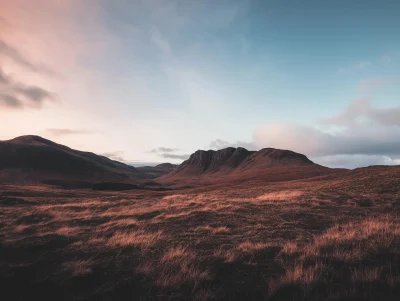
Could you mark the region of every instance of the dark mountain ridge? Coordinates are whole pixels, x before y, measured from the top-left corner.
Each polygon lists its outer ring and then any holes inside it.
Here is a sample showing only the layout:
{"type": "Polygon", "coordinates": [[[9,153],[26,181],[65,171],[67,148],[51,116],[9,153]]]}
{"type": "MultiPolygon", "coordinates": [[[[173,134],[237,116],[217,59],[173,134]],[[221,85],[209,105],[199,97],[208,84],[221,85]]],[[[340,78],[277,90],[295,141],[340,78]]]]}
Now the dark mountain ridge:
{"type": "Polygon", "coordinates": [[[228,183],[237,183],[255,180],[269,182],[274,182],[295,180],[327,175],[340,172],[344,170],[333,169],[316,164],[304,155],[288,150],[284,150],[272,148],[264,148],[258,151],[250,151],[244,148],[229,147],[219,150],[199,150],[194,153],[185,161],[171,172],[164,176],[159,177],[156,181],[172,187],[191,187],[205,184],[210,185],[224,185],[228,183]]]}
{"type": "Polygon", "coordinates": [[[211,150],[206,151],[202,150],[199,150],[194,153],[185,161],[167,176],[182,174],[189,175],[195,175],[199,176],[205,174],[224,172],[228,173],[237,170],[244,170],[256,168],[260,168],[282,166],[299,166],[316,165],[304,155],[290,151],[271,148],[265,148],[258,151],[249,151],[241,147],[237,148],[229,147],[217,151],[211,150]]]}
{"type": "Polygon", "coordinates": [[[0,141],[0,181],[5,182],[38,182],[48,179],[63,179],[93,181],[104,181],[108,180],[129,181],[136,180],[142,177],[139,172],[133,167],[90,152],[86,152],[75,150],[63,145],[61,145],[41,137],[32,135],[19,137],[5,141],[0,141]]]}

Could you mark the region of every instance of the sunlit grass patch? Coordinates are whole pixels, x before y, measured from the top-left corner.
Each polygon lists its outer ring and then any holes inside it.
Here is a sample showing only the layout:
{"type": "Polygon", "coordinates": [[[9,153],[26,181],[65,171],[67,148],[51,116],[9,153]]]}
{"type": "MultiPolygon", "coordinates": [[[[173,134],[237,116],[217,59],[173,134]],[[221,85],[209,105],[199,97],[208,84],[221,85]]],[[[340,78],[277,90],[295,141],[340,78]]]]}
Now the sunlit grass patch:
{"type": "Polygon", "coordinates": [[[303,197],[304,192],[300,191],[279,191],[275,192],[271,192],[265,193],[257,197],[256,199],[260,201],[293,201],[298,200],[302,195],[303,197]]]}
{"type": "Polygon", "coordinates": [[[139,246],[146,249],[155,245],[159,240],[163,238],[163,231],[158,231],[153,233],[140,230],[135,231],[125,232],[120,231],[116,232],[113,236],[109,238],[107,243],[109,246],[116,247],[135,246],[139,246]]]}

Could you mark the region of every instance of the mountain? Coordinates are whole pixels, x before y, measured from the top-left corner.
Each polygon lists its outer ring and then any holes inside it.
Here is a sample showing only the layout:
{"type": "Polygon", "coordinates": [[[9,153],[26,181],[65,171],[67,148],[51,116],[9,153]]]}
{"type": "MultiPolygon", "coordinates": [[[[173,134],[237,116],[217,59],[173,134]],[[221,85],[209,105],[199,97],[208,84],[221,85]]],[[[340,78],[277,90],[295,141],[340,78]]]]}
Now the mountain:
{"type": "Polygon", "coordinates": [[[257,179],[271,181],[277,181],[297,179],[318,176],[333,172],[335,170],[315,164],[304,155],[292,151],[270,148],[265,148],[258,151],[250,151],[240,147],[238,148],[229,147],[218,151],[210,150],[207,151],[199,150],[192,154],[188,159],[167,175],[160,177],[159,181],[166,183],[178,183],[183,181],[202,182],[216,182],[238,181],[246,179],[257,179]]]}
{"type": "Polygon", "coordinates": [[[64,146],[38,136],[22,136],[6,141],[0,141],[0,182],[7,183],[38,183],[49,180],[63,180],[93,182],[109,181],[126,182],[135,182],[144,176],[135,168],[93,153],[80,151],[64,146]]]}
{"type": "Polygon", "coordinates": [[[154,166],[146,166],[136,167],[137,171],[141,172],[144,176],[145,178],[150,179],[154,179],[167,174],[173,171],[178,165],[173,164],[169,163],[164,163],[154,166]]]}

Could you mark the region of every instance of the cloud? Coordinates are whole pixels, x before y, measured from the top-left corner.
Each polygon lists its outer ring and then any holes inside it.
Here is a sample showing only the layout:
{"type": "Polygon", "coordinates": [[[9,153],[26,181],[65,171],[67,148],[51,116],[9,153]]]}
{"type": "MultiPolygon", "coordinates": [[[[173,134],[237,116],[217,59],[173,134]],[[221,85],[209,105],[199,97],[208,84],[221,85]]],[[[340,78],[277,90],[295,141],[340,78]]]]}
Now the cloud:
{"type": "Polygon", "coordinates": [[[155,46],[161,50],[164,55],[168,56],[172,54],[171,46],[168,40],[161,34],[159,30],[155,29],[154,29],[151,35],[151,40],[154,44],[155,46]]]}
{"type": "Polygon", "coordinates": [[[153,153],[163,158],[172,159],[176,159],[185,160],[190,157],[188,156],[190,155],[182,154],[176,154],[175,152],[179,151],[179,149],[175,148],[162,147],[158,147],[147,152],[149,153],[153,153]]]}
{"type": "Polygon", "coordinates": [[[187,160],[190,156],[191,155],[183,154],[184,155],[178,154],[167,153],[164,153],[160,154],[161,157],[169,159],[174,159],[187,160]]]}
{"type": "Polygon", "coordinates": [[[2,55],[7,57],[11,59],[16,63],[23,67],[32,72],[46,74],[44,75],[52,76],[56,75],[56,73],[46,66],[42,64],[35,64],[31,62],[16,48],[10,45],[3,40],[0,40],[0,55],[2,55]]]}
{"type": "Polygon", "coordinates": [[[357,64],[353,66],[358,69],[362,69],[372,64],[371,63],[370,61],[363,61],[361,62],[360,62],[357,64]]]}
{"type": "Polygon", "coordinates": [[[0,93],[0,105],[11,108],[21,108],[23,105],[22,101],[16,97],[12,95],[0,93]]]}
{"type": "Polygon", "coordinates": [[[377,123],[384,125],[400,125],[400,106],[397,106],[389,108],[373,108],[370,103],[369,99],[364,99],[360,98],[353,101],[341,114],[320,120],[323,124],[340,125],[347,125],[353,123],[362,118],[377,123]]]}
{"type": "Polygon", "coordinates": [[[19,82],[14,81],[11,76],[7,75],[0,66],[0,103],[7,107],[16,108],[23,108],[28,103],[33,103],[36,108],[40,107],[44,101],[49,100],[55,100],[56,94],[37,86],[29,86],[19,82]]]}
{"type": "Polygon", "coordinates": [[[6,75],[2,69],[0,67],[0,84],[1,84],[5,85],[10,83],[11,81],[11,80],[10,76],[6,75]]]}
{"type": "Polygon", "coordinates": [[[322,119],[321,122],[323,124],[344,126],[346,125],[364,120],[384,125],[400,125],[400,106],[397,106],[389,108],[373,108],[371,105],[372,91],[385,85],[396,85],[400,84],[400,79],[394,78],[390,79],[382,79],[366,81],[362,81],[360,84],[360,92],[363,96],[354,100],[346,107],[342,113],[334,116],[322,119]]]}
{"type": "Polygon", "coordinates": [[[50,128],[46,130],[48,133],[54,136],[61,136],[74,135],[91,134],[96,133],[100,133],[97,131],[79,130],[69,129],[62,129],[54,128],[50,128]]]}
{"type": "Polygon", "coordinates": [[[19,85],[15,85],[14,90],[15,92],[23,95],[28,98],[34,102],[39,103],[41,103],[45,100],[52,100],[55,98],[55,94],[48,91],[42,88],[35,86],[27,86],[20,84],[19,85]]]}
{"type": "Polygon", "coordinates": [[[337,70],[340,72],[348,72],[356,70],[361,70],[366,68],[371,65],[372,65],[372,62],[370,61],[361,61],[353,65],[346,67],[342,67],[337,70]]]}
{"type": "Polygon", "coordinates": [[[236,147],[241,147],[245,148],[249,150],[253,150],[255,147],[255,146],[252,142],[248,142],[238,141],[235,143],[230,143],[221,139],[216,139],[210,143],[210,148],[216,150],[217,150],[229,147],[233,147],[238,148],[236,147]]]}
{"type": "Polygon", "coordinates": [[[154,149],[153,149],[148,152],[151,153],[169,153],[174,152],[180,150],[176,148],[159,147],[154,149]]]}
{"type": "Polygon", "coordinates": [[[392,58],[390,56],[384,55],[386,56],[382,56],[380,60],[383,64],[388,64],[392,62],[392,58]]]}

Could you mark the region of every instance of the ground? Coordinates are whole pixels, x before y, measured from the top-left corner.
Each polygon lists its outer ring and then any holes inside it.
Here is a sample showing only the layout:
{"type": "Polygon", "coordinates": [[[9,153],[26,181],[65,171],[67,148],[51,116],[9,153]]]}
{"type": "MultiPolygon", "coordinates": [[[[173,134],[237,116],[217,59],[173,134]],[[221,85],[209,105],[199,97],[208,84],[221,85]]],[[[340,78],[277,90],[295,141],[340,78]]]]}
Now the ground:
{"type": "Polygon", "coordinates": [[[56,189],[49,186],[3,186],[0,191],[0,283],[6,300],[400,300],[400,194],[393,190],[379,191],[347,187],[334,182],[305,180],[280,183],[249,182],[240,185],[166,191],[147,191],[137,190],[118,192],[56,189]]]}

